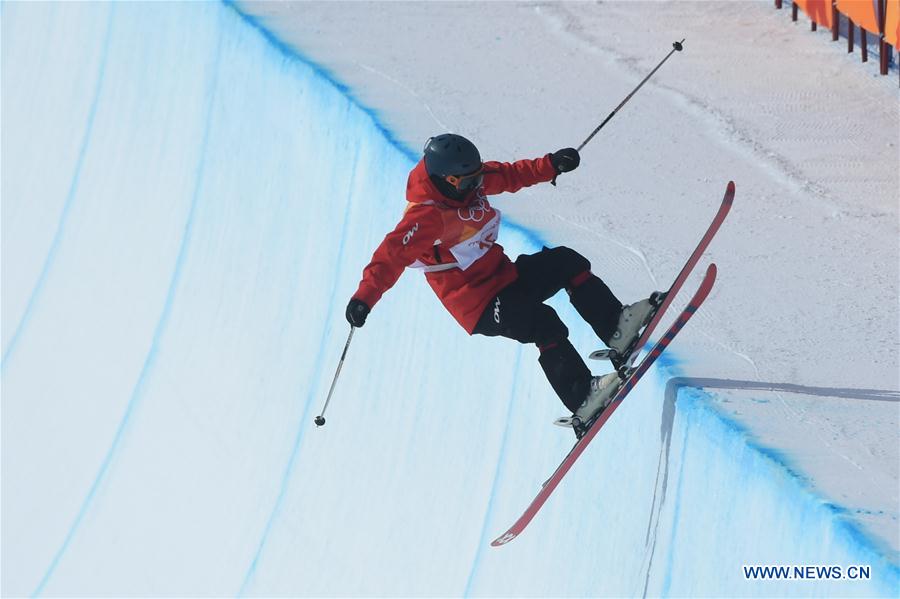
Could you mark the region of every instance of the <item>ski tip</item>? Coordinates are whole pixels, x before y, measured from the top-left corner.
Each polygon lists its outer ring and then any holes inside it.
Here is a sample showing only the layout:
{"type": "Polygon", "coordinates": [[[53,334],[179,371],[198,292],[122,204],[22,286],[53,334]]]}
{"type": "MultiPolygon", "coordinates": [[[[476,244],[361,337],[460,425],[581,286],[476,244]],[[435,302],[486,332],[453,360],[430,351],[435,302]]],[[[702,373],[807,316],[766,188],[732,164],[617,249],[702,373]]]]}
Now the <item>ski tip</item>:
{"type": "Polygon", "coordinates": [[[720,209],[721,218],[724,219],[724,217],[730,210],[734,200],[735,194],[735,185],[734,181],[729,181],[726,190],[724,194],[722,205],[720,209]]]}
{"type": "Polygon", "coordinates": [[[704,300],[714,285],[717,277],[717,267],[715,263],[711,263],[707,269],[700,287],[697,292],[697,296],[702,296],[704,300]]]}

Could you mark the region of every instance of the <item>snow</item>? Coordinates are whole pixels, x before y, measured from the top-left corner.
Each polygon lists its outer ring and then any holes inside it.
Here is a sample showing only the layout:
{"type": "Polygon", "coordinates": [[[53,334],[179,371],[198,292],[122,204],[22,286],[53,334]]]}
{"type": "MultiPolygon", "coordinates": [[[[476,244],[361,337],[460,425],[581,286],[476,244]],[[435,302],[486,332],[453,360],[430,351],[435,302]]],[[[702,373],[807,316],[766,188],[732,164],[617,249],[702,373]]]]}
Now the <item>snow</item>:
{"type": "MultiPolygon", "coordinates": [[[[851,106],[841,89],[872,101],[867,121],[854,121],[871,148],[896,141],[896,91],[798,30],[783,34],[782,46],[723,49],[717,78],[702,45],[717,42],[709,26],[726,8],[700,4],[690,20],[677,18],[683,4],[601,4],[252,4],[274,36],[226,5],[214,4],[5,3],[2,10],[3,143],[2,212],[2,595],[418,595],[557,596],[580,595],[895,595],[897,591],[897,280],[883,265],[897,263],[896,157],[873,151],[842,174],[840,160],[784,162],[796,153],[812,158],[832,129],[756,122],[786,103],[828,104],[841,117],[851,106]],[[548,186],[497,199],[508,221],[499,239],[512,255],[559,242],[578,248],[625,299],[667,283],[715,210],[728,177],[739,183],[735,209],[709,253],[721,271],[718,289],[586,453],[523,536],[500,550],[487,546],[519,513],[571,444],[571,434],[548,424],[562,410],[535,363],[535,348],[465,335],[415,273],[405,275],[356,334],[324,428],[313,426],[347,335],[343,309],[371,252],[400,213],[405,176],[423,140],[438,128],[470,134],[488,156],[509,160],[576,144],[655,64],[659,22],[683,26],[687,45],[587,148],[581,168],[548,186]],[[742,564],[871,564],[872,581],[747,581],[742,564]],[[420,50],[435,23],[465,23],[467,44],[452,58],[420,50]],[[826,63],[835,82],[833,95],[789,94],[811,64],[826,63]],[[738,103],[732,86],[763,81],[765,52],[794,56],[738,103]],[[619,22],[616,55],[584,31],[608,30],[619,22]],[[279,38],[316,62],[299,60],[279,38]],[[769,86],[786,92],[767,104],[769,86]],[[810,320],[808,297],[821,297],[810,320]]],[[[763,37],[792,25],[756,4],[741,4],[742,26],[763,37]]],[[[597,343],[562,296],[552,300],[584,353],[597,343]]]]}
{"type": "MultiPolygon", "coordinates": [[[[507,215],[557,244],[571,245],[589,257],[597,271],[625,301],[668,284],[713,215],[728,179],[737,181],[736,207],[706,255],[721,268],[713,297],[680,337],[676,350],[699,376],[758,383],[750,398],[791,404],[779,417],[786,425],[780,434],[766,437],[765,444],[785,450],[808,420],[822,424],[837,401],[856,406],[843,414],[846,430],[824,440],[808,433],[800,460],[814,487],[837,502],[853,496],[872,479],[891,481],[847,507],[884,515],[868,528],[896,551],[900,549],[900,436],[900,214],[900,120],[896,76],[879,77],[876,64],[861,65],[830,42],[830,32],[811,33],[766,2],[677,2],[527,3],[251,3],[244,7],[285,41],[332,72],[385,120],[401,141],[414,148],[437,130],[449,129],[472,137],[487,157],[513,160],[579,144],[670,50],[672,41],[686,38],[685,44],[584,149],[581,169],[560,178],[557,190],[531,189],[499,204],[507,215]],[[874,388],[890,396],[887,406],[857,398],[832,398],[824,388],[874,388]],[[822,400],[814,404],[769,391],[788,384],[817,388],[822,400]],[[438,35],[446,23],[464,23],[465,44],[438,35]],[[852,431],[866,431],[863,442],[852,431]]],[[[753,431],[768,428],[771,416],[751,401],[741,416],[753,431]]]]}

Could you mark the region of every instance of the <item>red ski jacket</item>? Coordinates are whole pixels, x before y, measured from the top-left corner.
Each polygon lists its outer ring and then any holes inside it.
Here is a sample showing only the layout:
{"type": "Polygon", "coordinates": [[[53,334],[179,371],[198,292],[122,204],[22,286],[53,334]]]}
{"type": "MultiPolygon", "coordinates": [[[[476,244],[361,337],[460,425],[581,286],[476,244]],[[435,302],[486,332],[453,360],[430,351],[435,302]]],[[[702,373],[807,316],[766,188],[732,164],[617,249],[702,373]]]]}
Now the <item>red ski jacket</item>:
{"type": "Polygon", "coordinates": [[[517,191],[524,187],[552,180],[557,174],[548,155],[534,160],[522,160],[511,163],[484,162],[483,185],[474,190],[461,202],[453,201],[442,195],[429,178],[422,160],[410,172],[407,185],[407,207],[400,222],[383,240],[365,269],[358,289],[352,297],[365,302],[371,309],[386,291],[394,285],[406,267],[420,269],[444,306],[470,335],[489,301],[518,277],[516,268],[496,241],[501,219],[500,212],[490,205],[486,196],[517,191]]]}

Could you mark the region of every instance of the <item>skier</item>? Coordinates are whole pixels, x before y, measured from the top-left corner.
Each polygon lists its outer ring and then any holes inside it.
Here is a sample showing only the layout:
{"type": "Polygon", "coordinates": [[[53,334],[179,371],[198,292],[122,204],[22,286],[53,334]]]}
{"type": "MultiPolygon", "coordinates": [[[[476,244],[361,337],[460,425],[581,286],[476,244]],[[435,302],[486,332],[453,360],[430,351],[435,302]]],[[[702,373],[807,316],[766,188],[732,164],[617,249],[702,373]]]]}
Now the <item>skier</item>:
{"type": "Polygon", "coordinates": [[[500,211],[490,205],[486,197],[553,180],[559,175],[573,170],[581,163],[578,151],[569,147],[540,158],[509,163],[482,162],[477,146],[462,136],[448,133],[432,137],[426,142],[423,159],[411,170],[407,184],[407,210],[397,226],[384,239],[363,272],[362,281],[346,307],[346,318],[353,327],[362,327],[372,307],[396,282],[406,267],[420,269],[444,306],[469,334],[505,337],[538,346],[540,364],[552,388],[577,421],[588,423],[608,405],[622,383],[617,373],[594,377],[568,338],[568,330],[555,311],[543,302],[565,288],[575,309],[607,346],[623,356],[652,316],[653,309],[649,298],[624,307],[603,281],[591,272],[589,260],[568,247],[544,248],[535,254],[519,256],[513,264],[496,241],[501,219],[500,211]]]}

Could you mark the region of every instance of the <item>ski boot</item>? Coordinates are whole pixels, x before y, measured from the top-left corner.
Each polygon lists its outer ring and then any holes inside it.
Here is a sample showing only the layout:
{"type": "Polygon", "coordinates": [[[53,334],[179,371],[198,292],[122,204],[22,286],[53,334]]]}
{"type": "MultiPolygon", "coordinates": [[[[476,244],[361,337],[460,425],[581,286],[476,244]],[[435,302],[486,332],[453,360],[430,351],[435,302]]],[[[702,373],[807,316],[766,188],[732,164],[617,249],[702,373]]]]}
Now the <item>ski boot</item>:
{"type": "Polygon", "coordinates": [[[577,438],[581,439],[610,403],[621,386],[622,382],[617,372],[613,372],[602,376],[592,377],[590,384],[590,390],[584,401],[571,417],[563,417],[556,420],[556,425],[573,428],[577,438]]]}
{"type": "Polygon", "coordinates": [[[607,344],[608,349],[594,352],[589,356],[593,359],[609,359],[621,377],[626,379],[631,355],[639,348],[635,346],[643,330],[652,319],[663,302],[666,296],[664,292],[654,292],[650,297],[630,305],[624,305],[620,314],[616,330],[607,344]]]}

